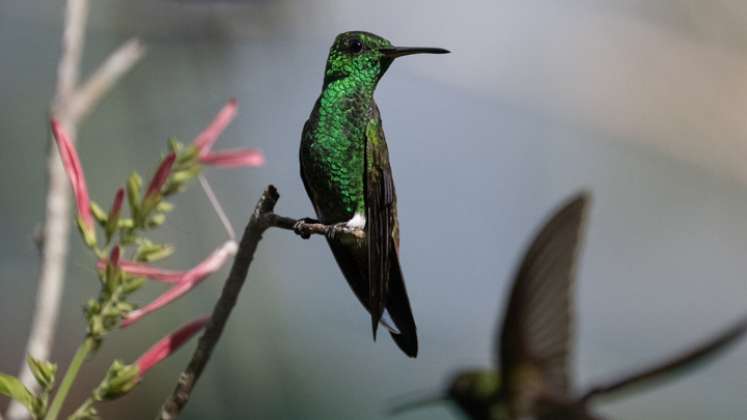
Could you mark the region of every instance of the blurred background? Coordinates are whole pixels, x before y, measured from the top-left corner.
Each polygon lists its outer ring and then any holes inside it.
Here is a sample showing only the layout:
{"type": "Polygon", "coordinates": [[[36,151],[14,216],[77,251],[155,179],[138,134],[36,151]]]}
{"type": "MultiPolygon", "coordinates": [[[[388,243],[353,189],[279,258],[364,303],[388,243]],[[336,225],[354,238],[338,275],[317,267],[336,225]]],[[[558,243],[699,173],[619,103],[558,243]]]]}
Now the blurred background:
{"type": "MultiPolygon", "coordinates": [[[[321,237],[302,242],[290,232],[273,230],[266,234],[233,317],[183,417],[187,419],[383,419],[392,399],[412,392],[440,388],[458,368],[491,365],[494,330],[514,267],[535,228],[555,205],[581,187],[593,191],[594,201],[579,273],[576,371],[578,388],[655,361],[717,331],[747,311],[747,93],[747,4],[738,0],[700,0],[399,2],[323,0],[137,1],[92,1],[82,72],[87,75],[113,49],[131,36],[142,37],[149,53],[80,126],[79,148],[94,199],[107,203],[133,168],[150,175],[169,135],[190,141],[230,96],[239,99],[240,115],[222,136],[218,147],[259,146],[267,155],[266,167],[229,171],[209,168],[206,173],[236,227],[241,229],[264,186],[273,182],[282,194],[276,211],[293,218],[313,215],[298,174],[297,150],[302,126],[318,94],[329,43],[338,32],[359,28],[384,35],[396,44],[446,47],[452,55],[408,57],[394,63],[375,95],[382,111],[398,191],[402,234],[401,259],[420,332],[420,358],[408,361],[385,334],[372,343],[368,318],[350,292],[321,237]]],[[[63,18],[63,1],[0,1],[0,127],[3,147],[0,156],[0,310],[2,315],[0,371],[14,374],[22,359],[35,296],[38,256],[31,238],[43,216],[48,105],[53,94],[63,18]]],[[[717,360],[674,383],[596,407],[615,419],[747,419],[747,341],[717,360]]],[[[225,269],[184,299],[127,330],[111,334],[74,389],[71,402],[78,403],[99,380],[113,357],[132,361],[155,340],[188,319],[210,311],[225,278],[225,269]]],[[[222,242],[226,235],[196,184],[174,201],[177,207],[159,238],[178,244],[177,254],[163,264],[172,268],[188,268],[222,242]]],[[[98,290],[92,260],[74,234],[53,359],[65,366],[84,334],[80,305],[98,290]]],[[[126,398],[99,406],[106,419],[152,418],[193,350],[193,343],[163,364],[126,398]]],[[[459,414],[447,403],[405,415],[401,419],[460,419],[459,414]]],[[[144,304],[164,289],[154,284],[135,297],[144,304]]]]}

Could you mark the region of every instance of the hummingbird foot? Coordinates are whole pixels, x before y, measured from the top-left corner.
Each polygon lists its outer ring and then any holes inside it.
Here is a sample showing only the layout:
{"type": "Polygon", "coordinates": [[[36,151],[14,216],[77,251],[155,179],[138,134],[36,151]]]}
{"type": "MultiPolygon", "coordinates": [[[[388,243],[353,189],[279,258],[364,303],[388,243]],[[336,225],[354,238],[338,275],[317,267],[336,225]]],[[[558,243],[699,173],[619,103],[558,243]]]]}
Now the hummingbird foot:
{"type": "Polygon", "coordinates": [[[327,238],[330,240],[334,240],[339,230],[340,231],[346,232],[348,228],[346,222],[340,222],[342,223],[337,223],[333,225],[331,225],[326,234],[327,238]]]}
{"type": "Polygon", "coordinates": [[[307,224],[317,224],[321,223],[318,220],[310,218],[302,218],[295,223],[293,227],[293,231],[303,239],[310,239],[311,234],[306,227],[307,224]]]}
{"type": "Polygon", "coordinates": [[[330,226],[330,228],[327,232],[327,237],[331,240],[335,239],[336,235],[340,233],[361,239],[365,237],[365,233],[364,231],[366,223],[365,217],[357,212],[351,219],[345,222],[341,222],[330,226]]]}

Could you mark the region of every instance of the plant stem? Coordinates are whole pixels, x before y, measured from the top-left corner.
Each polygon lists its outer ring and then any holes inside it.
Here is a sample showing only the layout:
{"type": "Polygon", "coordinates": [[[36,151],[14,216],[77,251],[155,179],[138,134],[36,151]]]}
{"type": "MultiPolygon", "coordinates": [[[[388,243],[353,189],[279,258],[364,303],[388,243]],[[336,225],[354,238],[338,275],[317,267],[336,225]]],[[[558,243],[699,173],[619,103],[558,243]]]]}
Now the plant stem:
{"type": "Polygon", "coordinates": [[[93,397],[89,397],[84,403],[79,406],[79,408],[68,418],[76,418],[76,416],[80,417],[81,416],[95,404],[95,401],[93,397]]]}
{"type": "Polygon", "coordinates": [[[84,361],[95,345],[93,337],[86,337],[86,338],[76,352],[70,363],[53,401],[47,414],[44,420],[56,420],[67,396],[75,380],[84,361]]]}

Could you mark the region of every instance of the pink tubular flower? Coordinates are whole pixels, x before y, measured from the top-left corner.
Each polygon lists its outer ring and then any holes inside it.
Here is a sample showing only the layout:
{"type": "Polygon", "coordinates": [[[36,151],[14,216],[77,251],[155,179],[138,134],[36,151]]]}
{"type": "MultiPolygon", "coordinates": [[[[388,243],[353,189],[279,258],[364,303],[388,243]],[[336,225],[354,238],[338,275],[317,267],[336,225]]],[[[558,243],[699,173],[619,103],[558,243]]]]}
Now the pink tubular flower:
{"type": "Polygon", "coordinates": [[[231,98],[228,102],[219,112],[214,119],[205,130],[196,137],[193,143],[197,148],[201,156],[209,153],[214,144],[219,136],[231,122],[237,114],[238,102],[235,98],[231,98]]]}
{"type": "MultiPolygon", "coordinates": [[[[187,272],[167,270],[136,262],[124,260],[120,260],[119,265],[122,271],[136,277],[144,277],[149,279],[172,284],[180,282],[187,272]]],[[[105,268],[107,263],[107,259],[102,259],[97,262],[97,268],[101,270],[105,268]]]]}
{"type": "Polygon", "coordinates": [[[233,241],[227,241],[224,245],[219,248],[198,265],[183,275],[181,279],[171,288],[150,303],[141,308],[128,313],[123,320],[121,324],[122,328],[126,328],[145,316],[165,306],[189,292],[211,274],[219,270],[228,258],[236,253],[237,249],[237,244],[233,241]]]}
{"type": "Polygon", "coordinates": [[[264,155],[259,151],[255,149],[236,149],[219,152],[210,153],[200,157],[199,161],[204,164],[229,168],[245,166],[260,166],[264,164],[264,155]]]}
{"type": "Polygon", "coordinates": [[[197,136],[193,143],[198,150],[198,160],[203,164],[229,168],[245,166],[260,166],[264,164],[264,157],[262,153],[255,149],[237,149],[218,152],[210,151],[220,135],[235,117],[237,113],[238,103],[235,99],[231,99],[221,110],[205,130],[197,136]]]}
{"type": "Polygon", "coordinates": [[[171,152],[163,159],[156,172],[151,180],[145,195],[146,198],[153,197],[160,192],[167,181],[176,158],[175,153],[171,152]]]}
{"type": "Polygon", "coordinates": [[[175,352],[185,343],[197,333],[205,327],[211,316],[205,316],[189,323],[161,339],[142,355],[135,363],[137,365],[139,378],[142,379],[147,372],[160,362],[175,352]]]}
{"type": "Polygon", "coordinates": [[[76,150],[64,129],[56,119],[51,119],[51,128],[60,152],[63,164],[71,183],[75,196],[80,220],[83,228],[89,232],[94,232],[94,221],[90,205],[90,200],[86,182],[82,167],[76,150]]]}

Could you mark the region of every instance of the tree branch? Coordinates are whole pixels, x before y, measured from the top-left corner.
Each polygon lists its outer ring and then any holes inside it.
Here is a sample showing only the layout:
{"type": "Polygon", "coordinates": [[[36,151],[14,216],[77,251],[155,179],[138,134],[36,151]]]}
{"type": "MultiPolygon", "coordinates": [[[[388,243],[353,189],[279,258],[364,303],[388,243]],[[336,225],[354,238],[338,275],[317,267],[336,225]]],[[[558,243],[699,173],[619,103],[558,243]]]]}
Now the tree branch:
{"type": "Polygon", "coordinates": [[[256,205],[240,242],[238,251],[220,296],[214,307],[212,315],[187,367],[179,376],[175,389],[162,406],[156,419],[163,420],[176,419],[190,399],[193,390],[210,358],[213,351],[219,340],[245,281],[256,250],[264,232],[272,227],[293,231],[301,237],[306,238],[313,234],[324,235],[352,235],[360,238],[365,232],[361,229],[351,230],[341,225],[325,225],[304,219],[298,220],[277,215],[273,211],[279,197],[276,188],[271,185],[266,188],[256,205]]]}
{"type": "MultiPolygon", "coordinates": [[[[49,358],[62,295],[68,250],[67,244],[70,227],[70,199],[66,176],[55,147],[50,147],[47,159],[47,173],[48,181],[45,216],[41,241],[41,259],[34,315],[25,354],[44,360],[49,358]]],[[[56,91],[51,106],[51,112],[69,134],[71,141],[75,141],[79,121],[97,102],[104,93],[142,56],[143,48],[137,40],[130,41],[108,58],[105,63],[79,88],[80,61],[83,51],[85,30],[90,0],[68,0],[66,4],[65,20],[62,41],[62,54],[58,65],[56,91]]],[[[20,368],[19,378],[28,389],[35,393],[40,389],[25,361],[20,368]]],[[[17,401],[12,401],[6,414],[9,420],[22,420],[30,418],[28,411],[17,401]]]]}

